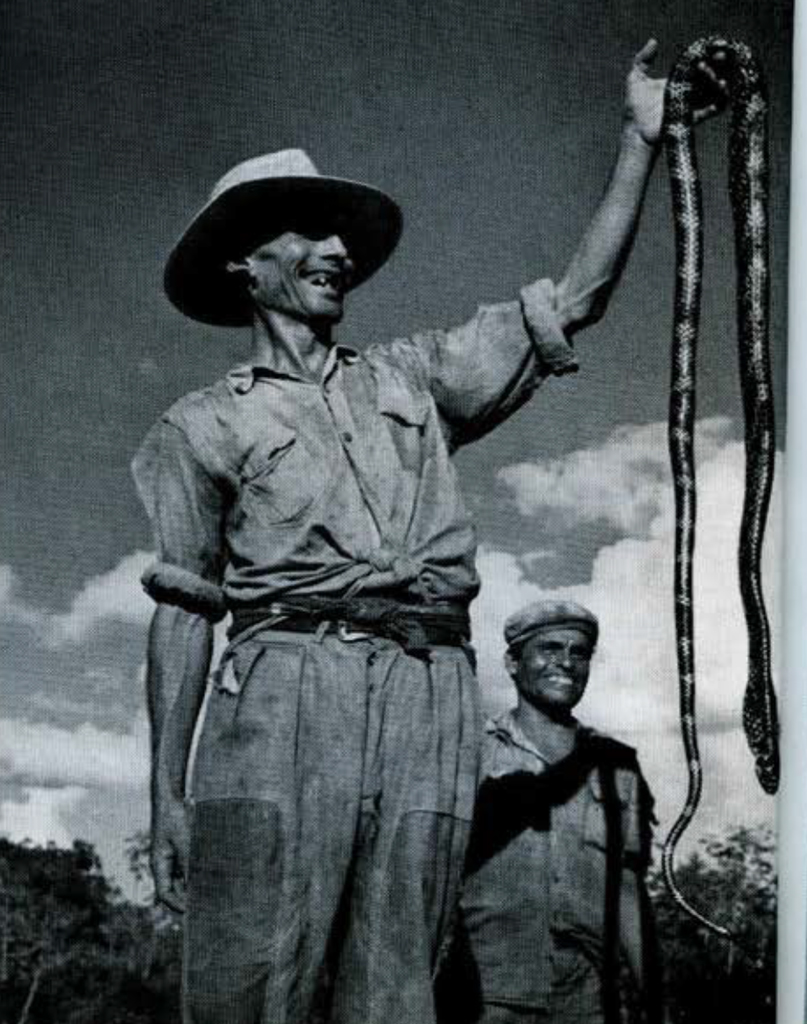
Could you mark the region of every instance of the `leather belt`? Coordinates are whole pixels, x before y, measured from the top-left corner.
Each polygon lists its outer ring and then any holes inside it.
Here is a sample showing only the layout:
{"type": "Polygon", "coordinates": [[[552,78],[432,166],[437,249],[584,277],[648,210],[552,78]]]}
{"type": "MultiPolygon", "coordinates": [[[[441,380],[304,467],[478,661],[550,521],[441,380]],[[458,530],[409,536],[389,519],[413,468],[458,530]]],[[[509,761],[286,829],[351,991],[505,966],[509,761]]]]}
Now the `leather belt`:
{"type": "Polygon", "coordinates": [[[229,634],[231,641],[248,629],[260,626],[270,629],[304,633],[335,634],[348,641],[377,636],[397,641],[409,654],[426,654],[434,646],[464,646],[470,638],[470,627],[467,606],[453,602],[419,606],[408,605],[386,598],[332,599],[313,596],[295,598],[256,607],[235,608],[231,611],[233,619],[229,634]]]}

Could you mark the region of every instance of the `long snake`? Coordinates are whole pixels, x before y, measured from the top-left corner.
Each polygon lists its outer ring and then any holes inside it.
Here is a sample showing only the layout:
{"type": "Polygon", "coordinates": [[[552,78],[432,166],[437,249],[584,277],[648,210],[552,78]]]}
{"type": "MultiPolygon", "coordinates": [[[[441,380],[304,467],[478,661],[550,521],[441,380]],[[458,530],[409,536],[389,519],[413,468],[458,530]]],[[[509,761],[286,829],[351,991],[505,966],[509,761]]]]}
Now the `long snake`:
{"type": "Polygon", "coordinates": [[[696,362],[703,266],[702,200],[693,133],[698,67],[703,62],[723,63],[731,108],[729,152],[729,186],[734,225],[737,275],[737,328],[745,429],[745,491],[739,542],[740,588],[749,641],[748,676],[743,705],[743,725],[761,787],[768,793],[776,792],[779,778],[777,702],[771,678],[771,643],[761,584],[761,552],[773,478],[775,447],[771,375],[768,345],[769,290],[768,227],[767,95],[764,80],[755,56],[744,43],[711,36],[694,42],[679,57],[666,84],[663,135],[668,160],[676,241],[676,275],[668,438],[675,497],[675,554],[674,597],[681,729],[688,768],[688,790],[685,802],[664,843],[661,862],[666,885],[676,904],[701,924],[725,938],[733,938],[729,930],[696,910],[679,890],[674,876],[674,855],[677,844],[694,817],[701,796],[702,774],[695,715],[695,668],[693,622],[693,564],[696,516],[694,447],[696,362]]]}

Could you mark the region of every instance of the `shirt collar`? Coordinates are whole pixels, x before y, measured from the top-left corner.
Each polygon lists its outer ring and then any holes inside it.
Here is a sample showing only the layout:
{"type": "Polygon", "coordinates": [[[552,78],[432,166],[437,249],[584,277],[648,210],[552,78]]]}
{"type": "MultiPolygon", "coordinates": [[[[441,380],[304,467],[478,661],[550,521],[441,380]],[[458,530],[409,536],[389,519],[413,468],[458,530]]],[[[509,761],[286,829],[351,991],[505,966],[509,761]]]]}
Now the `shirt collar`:
{"type": "Polygon", "coordinates": [[[323,368],[322,379],[323,383],[328,380],[335,371],[343,365],[351,365],[359,359],[359,353],[347,346],[343,346],[336,344],[329,352],[323,368]]]}
{"type": "MultiPolygon", "coordinates": [[[[514,709],[510,709],[501,713],[489,721],[486,728],[488,733],[534,756],[546,764],[550,763],[548,758],[534,745],[521,728],[514,716],[514,709]]],[[[576,733],[578,742],[582,734],[595,734],[595,730],[589,729],[575,722],[576,733]]]]}
{"type": "Polygon", "coordinates": [[[548,760],[526,736],[513,716],[513,708],[499,714],[488,723],[487,731],[498,738],[531,754],[543,762],[548,764],[548,760]]]}
{"type": "MultiPolygon", "coordinates": [[[[279,371],[269,366],[247,362],[233,367],[226,375],[226,379],[231,388],[238,394],[243,395],[249,393],[257,381],[267,379],[300,381],[304,379],[293,374],[279,371]]],[[[350,347],[337,344],[329,352],[323,371],[323,381],[329,377],[337,366],[342,364],[351,365],[361,358],[360,353],[350,347]]]]}

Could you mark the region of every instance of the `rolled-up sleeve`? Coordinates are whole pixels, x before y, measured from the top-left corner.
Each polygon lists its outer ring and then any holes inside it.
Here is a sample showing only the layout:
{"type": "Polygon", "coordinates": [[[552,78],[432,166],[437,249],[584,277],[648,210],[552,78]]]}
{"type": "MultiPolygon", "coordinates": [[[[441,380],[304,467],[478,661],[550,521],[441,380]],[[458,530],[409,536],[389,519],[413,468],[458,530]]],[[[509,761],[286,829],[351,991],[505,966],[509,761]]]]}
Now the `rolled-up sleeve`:
{"type": "Polygon", "coordinates": [[[213,584],[220,583],[224,565],[223,522],[223,503],[221,489],[201,462],[183,431],[164,418],[156,424],[147,435],[132,463],[132,471],[137,489],[151,522],[159,566],[174,566],[213,584]]]}
{"type": "Polygon", "coordinates": [[[577,371],[578,362],[558,319],[555,287],[550,280],[542,279],[524,288],[518,301],[480,307],[474,318],[458,328],[420,332],[407,341],[396,341],[392,351],[398,362],[410,364],[405,369],[419,371],[422,385],[429,389],[446,424],[454,447],[470,442],[486,433],[520,407],[545,377],[577,371]]]}

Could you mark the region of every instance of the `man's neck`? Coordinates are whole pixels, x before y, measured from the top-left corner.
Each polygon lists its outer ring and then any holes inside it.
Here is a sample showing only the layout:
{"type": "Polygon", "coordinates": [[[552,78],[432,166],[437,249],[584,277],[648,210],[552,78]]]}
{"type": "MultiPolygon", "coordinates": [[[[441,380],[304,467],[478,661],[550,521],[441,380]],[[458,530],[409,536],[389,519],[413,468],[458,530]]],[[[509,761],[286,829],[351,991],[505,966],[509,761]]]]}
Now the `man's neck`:
{"type": "Polygon", "coordinates": [[[255,365],[261,365],[282,373],[288,373],[307,379],[319,380],[332,343],[330,325],[324,325],[321,329],[277,311],[260,309],[254,313],[250,361],[255,365]]]}
{"type": "Polygon", "coordinates": [[[551,714],[527,701],[519,695],[517,706],[513,713],[514,719],[528,740],[552,763],[562,759],[570,754],[575,746],[578,727],[578,722],[571,713],[560,715],[551,714]]]}

